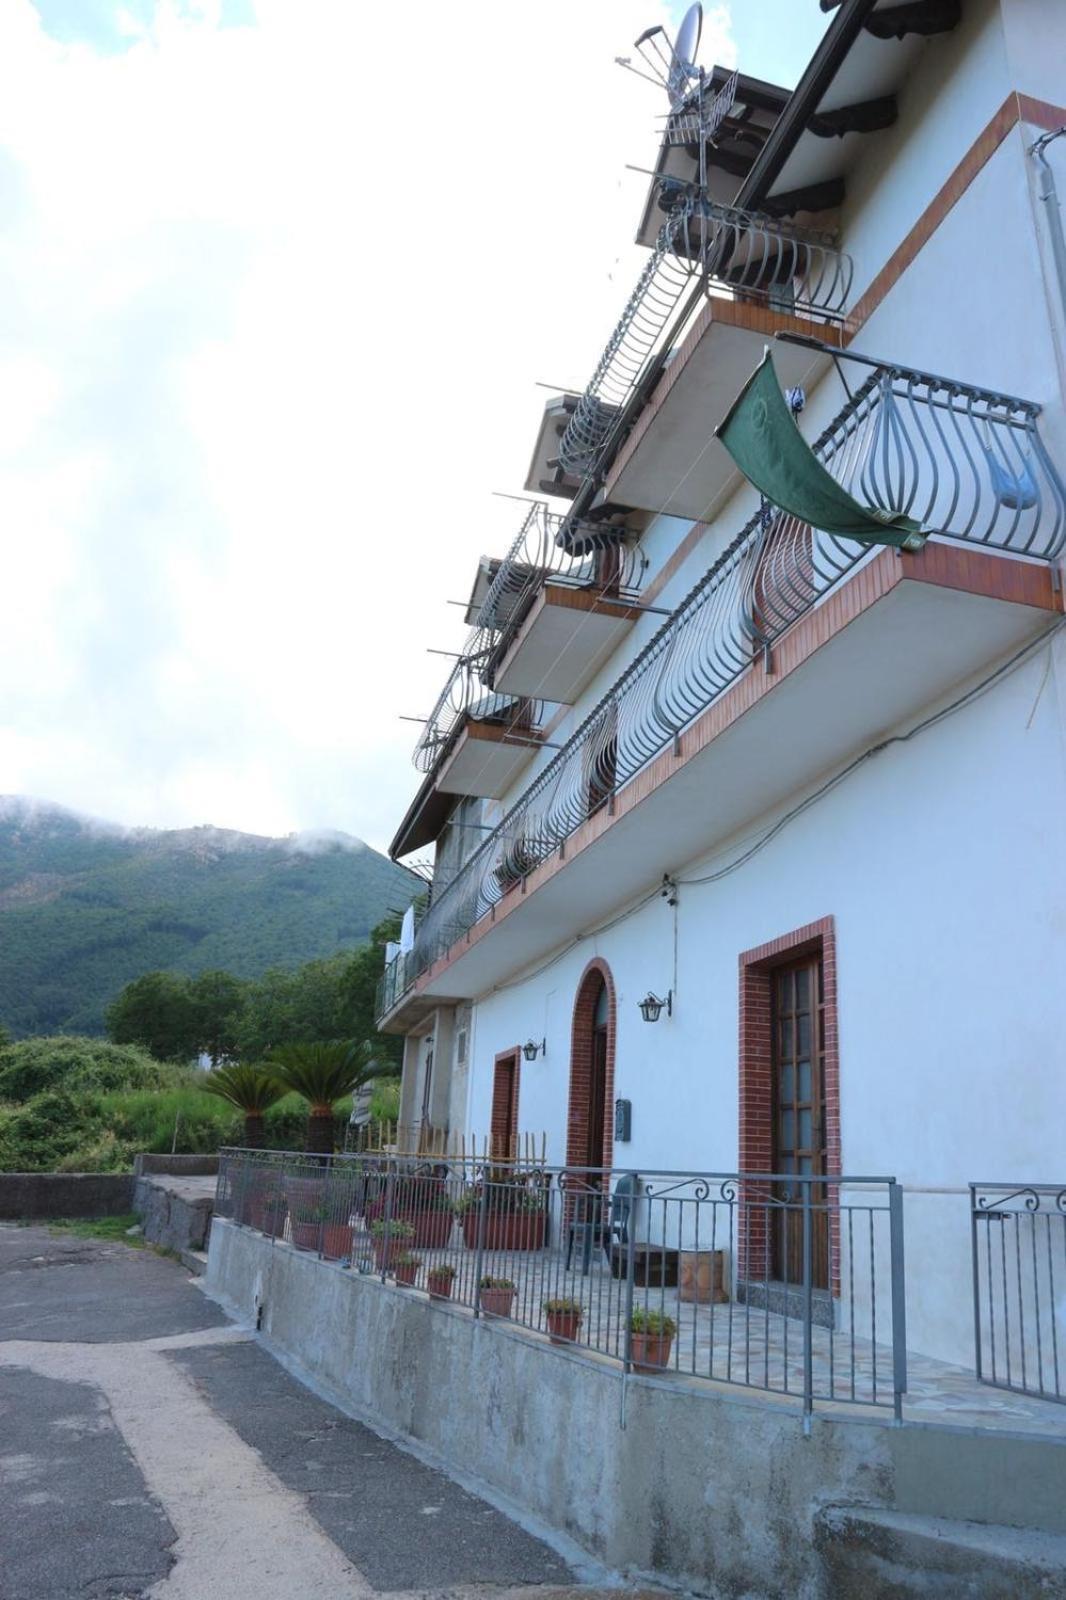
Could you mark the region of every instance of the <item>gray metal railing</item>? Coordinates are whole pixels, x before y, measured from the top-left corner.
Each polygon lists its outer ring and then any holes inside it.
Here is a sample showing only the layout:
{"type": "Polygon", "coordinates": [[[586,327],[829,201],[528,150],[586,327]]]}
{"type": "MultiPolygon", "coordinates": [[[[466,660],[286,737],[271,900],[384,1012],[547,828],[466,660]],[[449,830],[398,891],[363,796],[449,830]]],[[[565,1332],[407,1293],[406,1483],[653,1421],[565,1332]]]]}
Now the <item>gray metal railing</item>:
{"type": "Polygon", "coordinates": [[[663,223],[655,246],[590,381],[567,424],[560,445],[559,458],[567,471],[583,477],[596,471],[619,416],[652,363],[662,357],[675,332],[672,320],[688,290],[701,278],[718,293],[771,304],[794,315],[831,323],[843,316],[852,280],[852,263],[827,234],[801,231],[768,217],[689,196],[663,223]]]}
{"type": "Polygon", "coordinates": [[[976,1373],[980,1380],[990,1385],[1066,1404],[1066,1184],[981,1183],[971,1185],[971,1230],[976,1373]]]}
{"type": "Polygon", "coordinates": [[[465,1307],[477,1317],[502,1318],[573,1348],[612,1357],[630,1371],[685,1375],[793,1397],[807,1416],[820,1403],[842,1402],[891,1409],[899,1419],[907,1386],[902,1209],[899,1186],[891,1179],[732,1173],[660,1173],[365,1155],[293,1158],[282,1153],[227,1150],[221,1156],[215,1214],[353,1270],[465,1307]]]}
{"type": "MultiPolygon", "coordinates": [[[[399,997],[433,963],[661,752],[798,619],[814,609],[829,591],[871,555],[868,545],[813,530],[789,516],[762,511],[751,519],[429,907],[402,971],[384,979],[378,1013],[387,992],[399,997]]],[[[1066,531],[1066,492],[1036,430],[1037,405],[903,368],[874,363],[869,376],[811,448],[833,476],[871,505],[917,517],[938,538],[1050,561],[1061,553],[1066,531]]]]}

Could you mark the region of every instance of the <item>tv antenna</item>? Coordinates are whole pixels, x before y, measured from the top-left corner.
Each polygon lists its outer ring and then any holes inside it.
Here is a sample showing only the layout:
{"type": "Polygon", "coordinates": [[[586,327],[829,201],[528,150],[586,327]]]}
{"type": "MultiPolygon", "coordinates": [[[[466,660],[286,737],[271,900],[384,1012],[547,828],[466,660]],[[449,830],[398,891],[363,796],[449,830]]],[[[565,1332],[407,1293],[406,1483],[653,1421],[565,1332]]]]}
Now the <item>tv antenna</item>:
{"type": "Polygon", "coordinates": [[[698,152],[700,195],[706,192],[706,147],[712,142],[734,103],[738,84],[738,73],[734,72],[713,98],[708,99],[705,72],[696,62],[702,30],[702,4],[694,3],[685,13],[672,44],[661,24],[648,29],[635,41],[634,47],[648,71],[642,72],[627,58],[616,58],[619,64],[665,89],[670,103],[663,139],[670,146],[695,145],[698,152]]]}

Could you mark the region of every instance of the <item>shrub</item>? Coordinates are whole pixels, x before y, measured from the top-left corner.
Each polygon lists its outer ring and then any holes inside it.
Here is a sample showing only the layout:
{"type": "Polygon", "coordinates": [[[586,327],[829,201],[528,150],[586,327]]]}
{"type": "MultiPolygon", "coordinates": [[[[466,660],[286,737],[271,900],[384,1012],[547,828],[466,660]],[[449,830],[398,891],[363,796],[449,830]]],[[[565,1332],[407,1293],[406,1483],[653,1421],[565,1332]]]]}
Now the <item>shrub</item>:
{"type": "Polygon", "coordinates": [[[371,1225],[371,1233],[374,1237],[383,1238],[403,1239],[412,1237],[415,1230],[413,1225],[401,1219],[378,1220],[371,1225]]]}
{"type": "Polygon", "coordinates": [[[638,1307],[633,1310],[630,1319],[630,1329],[633,1333],[664,1337],[673,1337],[676,1332],[676,1322],[666,1314],[657,1310],[638,1307]]]}
{"type": "Polygon", "coordinates": [[[139,1046],[113,1044],[106,1041],[71,1035],[33,1038],[10,1044],[0,1055],[0,1099],[23,1103],[40,1094],[55,1089],[109,1091],[140,1088],[158,1088],[176,1081],[176,1069],[155,1059],[139,1046]]]}
{"type": "Polygon", "coordinates": [[[562,1297],[545,1300],[542,1305],[543,1311],[548,1314],[575,1316],[580,1320],[583,1316],[584,1309],[581,1302],[571,1298],[562,1297]]]}
{"type": "Polygon", "coordinates": [[[508,1290],[513,1291],[517,1288],[515,1283],[509,1279],[485,1275],[479,1281],[479,1288],[486,1289],[508,1290]]]}

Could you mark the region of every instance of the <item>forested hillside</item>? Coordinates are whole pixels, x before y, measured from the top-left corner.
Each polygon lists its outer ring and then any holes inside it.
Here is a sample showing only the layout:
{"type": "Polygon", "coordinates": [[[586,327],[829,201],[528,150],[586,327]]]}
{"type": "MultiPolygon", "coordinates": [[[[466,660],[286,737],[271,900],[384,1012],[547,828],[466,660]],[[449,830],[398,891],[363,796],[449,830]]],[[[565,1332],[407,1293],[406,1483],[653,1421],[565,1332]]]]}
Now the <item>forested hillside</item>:
{"type": "Polygon", "coordinates": [[[14,1034],[102,1031],[105,1008],[129,980],[153,969],[192,974],[218,968],[249,978],[273,967],[289,967],[359,945],[388,911],[404,909],[421,886],[417,879],[353,837],[338,835],[275,839],[209,827],[175,830],[124,829],[90,821],[57,807],[0,796],[0,1021],[14,1034]]]}

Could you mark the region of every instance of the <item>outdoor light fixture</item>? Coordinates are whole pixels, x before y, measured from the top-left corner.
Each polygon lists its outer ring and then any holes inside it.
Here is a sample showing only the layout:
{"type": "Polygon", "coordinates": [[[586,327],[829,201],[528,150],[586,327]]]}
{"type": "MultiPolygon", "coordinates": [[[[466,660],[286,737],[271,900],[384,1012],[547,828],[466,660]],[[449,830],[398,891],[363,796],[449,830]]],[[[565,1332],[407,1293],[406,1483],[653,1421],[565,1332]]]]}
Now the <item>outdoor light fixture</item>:
{"type": "Polygon", "coordinates": [[[639,1004],[639,1008],[644,1021],[653,1023],[658,1021],[665,1006],[668,1017],[672,1015],[672,989],[664,999],[658,997],[650,990],[647,995],[639,1004]]]}
{"type": "Polygon", "coordinates": [[[538,1044],[535,1040],[531,1039],[522,1047],[522,1052],[526,1060],[530,1062],[534,1061],[539,1054],[546,1054],[546,1040],[544,1039],[538,1044]]]}

